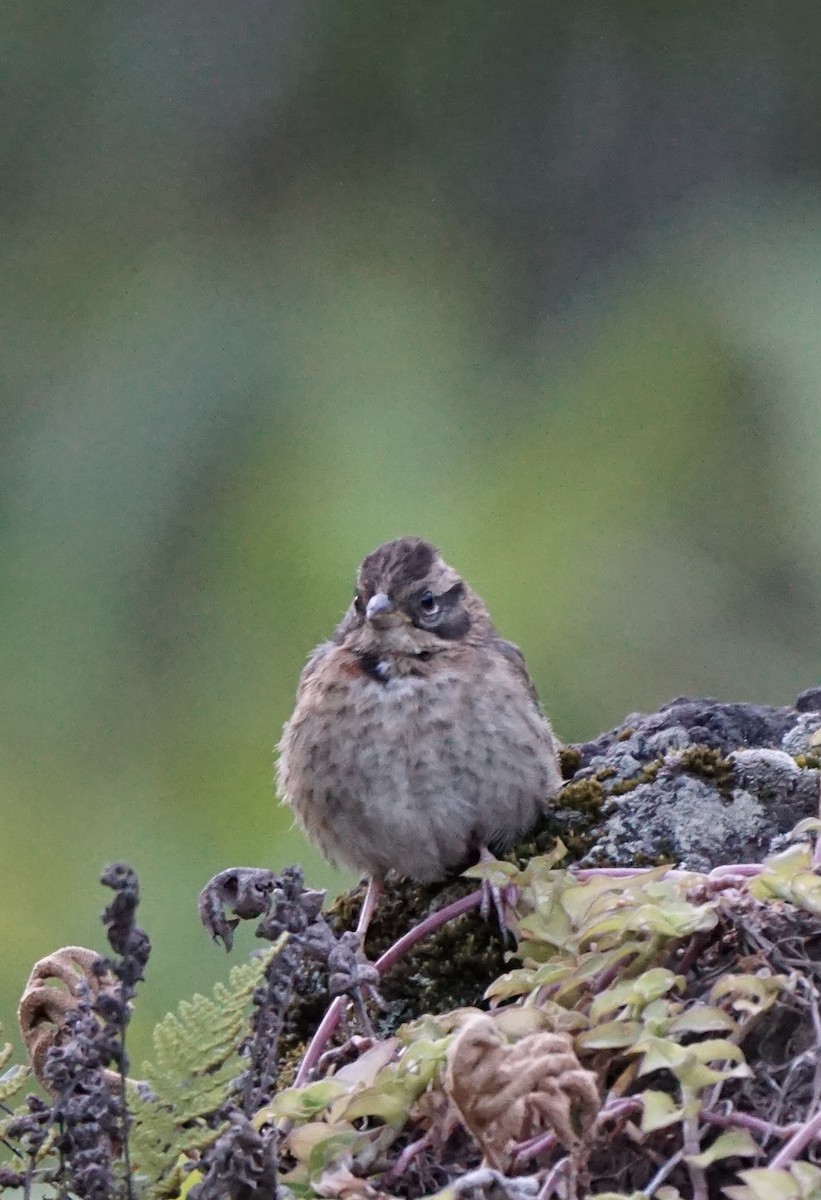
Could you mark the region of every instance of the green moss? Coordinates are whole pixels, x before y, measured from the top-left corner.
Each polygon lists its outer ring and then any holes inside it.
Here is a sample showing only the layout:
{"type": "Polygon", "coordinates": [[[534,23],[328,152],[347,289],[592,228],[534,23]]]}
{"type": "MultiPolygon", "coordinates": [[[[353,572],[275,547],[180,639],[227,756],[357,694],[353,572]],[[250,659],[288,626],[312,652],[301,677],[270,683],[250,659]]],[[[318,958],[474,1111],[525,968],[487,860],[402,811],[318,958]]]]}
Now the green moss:
{"type": "Polygon", "coordinates": [[[795,762],[799,767],[807,769],[817,769],[821,768],[821,757],[813,754],[803,753],[795,756],[795,762]]]}
{"type": "Polygon", "coordinates": [[[672,844],[663,839],[659,839],[657,853],[650,855],[638,852],[633,856],[632,866],[638,868],[651,868],[663,865],[671,865],[677,860],[672,844]]]}
{"type": "Polygon", "coordinates": [[[682,752],[679,761],[680,768],[684,771],[701,778],[715,782],[719,791],[727,793],[735,786],[735,776],[733,764],[716,749],[703,745],[692,745],[682,752]]]}
{"type": "Polygon", "coordinates": [[[598,815],[606,798],[605,792],[601,782],[597,776],[570,782],[562,790],[559,797],[561,809],[571,809],[583,813],[594,813],[598,815]]]}
{"type": "Polygon", "coordinates": [[[572,861],[584,856],[593,844],[600,824],[602,809],[608,798],[598,775],[568,783],[543,815],[538,825],[524,840],[513,847],[509,859],[523,865],[532,858],[546,853],[553,849],[558,838],[568,849],[572,861]]]}
{"type": "Polygon", "coordinates": [[[559,751],[559,759],[562,776],[565,780],[572,779],[575,774],[581,766],[581,754],[575,747],[569,746],[563,746],[559,751]]]}
{"type": "Polygon", "coordinates": [[[647,764],[634,776],[628,779],[622,780],[613,785],[610,790],[610,795],[615,796],[626,794],[641,785],[654,781],[663,765],[663,759],[659,758],[654,760],[647,764]]]}
{"type": "Polygon", "coordinates": [[[620,730],[617,736],[617,741],[623,742],[629,739],[636,730],[632,727],[625,727],[620,730]]]}

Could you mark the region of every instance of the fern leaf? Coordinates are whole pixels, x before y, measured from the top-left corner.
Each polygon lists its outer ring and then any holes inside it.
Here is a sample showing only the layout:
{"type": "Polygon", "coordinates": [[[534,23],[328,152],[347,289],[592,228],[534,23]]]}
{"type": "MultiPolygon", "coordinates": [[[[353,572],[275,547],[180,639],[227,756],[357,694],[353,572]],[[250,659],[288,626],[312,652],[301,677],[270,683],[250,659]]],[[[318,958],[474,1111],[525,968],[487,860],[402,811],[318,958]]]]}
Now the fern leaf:
{"type": "Polygon", "coordinates": [[[7,1106],[10,1100],[14,1098],[17,1093],[21,1091],[25,1083],[29,1080],[31,1073],[29,1068],[21,1065],[17,1065],[9,1069],[4,1075],[0,1076],[0,1104],[7,1106]]]}
{"type": "MultiPolygon", "coordinates": [[[[10,1102],[20,1093],[30,1077],[32,1071],[26,1066],[16,1065],[11,1067],[0,1076],[0,1104],[8,1115],[0,1116],[0,1142],[5,1138],[5,1132],[12,1119],[19,1114],[10,1112],[10,1102]]],[[[12,1055],[12,1047],[10,1043],[0,1045],[0,1072],[5,1067],[12,1055]]]]}
{"type": "Polygon", "coordinates": [[[168,1014],[154,1029],[155,1060],[142,1068],[150,1094],[131,1094],[129,1108],[133,1123],[129,1140],[132,1163],[148,1184],[143,1200],[155,1200],[178,1193],[185,1166],[219,1135],[220,1129],[214,1127],[213,1117],[233,1093],[246,1064],[239,1047],[247,1036],[250,1001],[271,960],[278,954],[285,942],[285,935],[267,953],[231,969],[228,985],[216,983],[211,998],[196,994],[191,1000],[181,1002],[176,1012],[168,1014]]]}

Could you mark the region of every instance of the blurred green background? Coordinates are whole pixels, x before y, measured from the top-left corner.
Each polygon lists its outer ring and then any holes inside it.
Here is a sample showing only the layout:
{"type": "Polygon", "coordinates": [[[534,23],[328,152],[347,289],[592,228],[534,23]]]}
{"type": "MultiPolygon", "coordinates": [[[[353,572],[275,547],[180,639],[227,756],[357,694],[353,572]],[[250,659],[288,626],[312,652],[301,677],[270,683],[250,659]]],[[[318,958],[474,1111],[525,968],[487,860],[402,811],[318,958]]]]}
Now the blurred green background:
{"type": "Polygon", "coordinates": [[[195,894],[211,874],[229,865],[304,863],[310,882],[335,888],[348,881],[320,862],[273,801],[271,753],[307,652],[335,626],[361,556],[388,537],[415,532],[436,541],[486,599],[502,632],[521,644],[558,733],[578,740],[682,693],[781,703],[819,680],[821,421],[821,7],[808,3],[626,3],[339,0],[146,0],[138,6],[11,0],[0,8],[3,92],[0,271],[3,312],[2,397],[2,989],[0,1015],[10,1033],[16,999],[32,960],[67,942],[101,946],[99,867],[118,857],[136,865],[144,888],[143,921],[156,944],[131,1043],[138,1062],[155,1018],[229,969],[197,925],[195,894]]]}

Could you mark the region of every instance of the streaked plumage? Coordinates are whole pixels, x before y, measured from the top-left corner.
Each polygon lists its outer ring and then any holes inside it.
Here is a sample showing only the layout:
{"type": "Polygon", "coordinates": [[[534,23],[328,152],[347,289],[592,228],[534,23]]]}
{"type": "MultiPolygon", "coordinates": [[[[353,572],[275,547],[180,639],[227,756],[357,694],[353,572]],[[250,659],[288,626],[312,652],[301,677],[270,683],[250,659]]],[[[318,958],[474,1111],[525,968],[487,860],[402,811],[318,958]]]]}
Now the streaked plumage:
{"type": "Polygon", "coordinates": [[[278,782],[281,796],[293,809],[300,825],[331,862],[347,865],[381,880],[390,871],[421,881],[433,881],[469,864],[484,846],[506,846],[528,830],[561,783],[554,736],[541,708],[520,651],[496,633],[483,602],[427,542],[407,536],[379,547],[359,567],[356,596],[331,640],[314,650],[301,676],[294,712],[285,727],[279,750],[278,782]]]}

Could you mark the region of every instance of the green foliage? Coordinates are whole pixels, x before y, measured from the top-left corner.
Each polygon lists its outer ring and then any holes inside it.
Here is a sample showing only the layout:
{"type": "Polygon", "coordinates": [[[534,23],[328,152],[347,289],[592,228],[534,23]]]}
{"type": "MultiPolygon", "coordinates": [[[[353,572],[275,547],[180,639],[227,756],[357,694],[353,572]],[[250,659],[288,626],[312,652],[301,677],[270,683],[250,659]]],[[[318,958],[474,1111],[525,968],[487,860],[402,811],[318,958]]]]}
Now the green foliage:
{"type": "MultiPolygon", "coordinates": [[[[640,1109],[636,1123],[643,1139],[681,1146],[679,1171],[689,1172],[690,1186],[719,1165],[764,1157],[758,1139],[745,1127],[713,1131],[702,1115],[716,1091],[753,1074],[742,1047],[749,1033],[784,994],[796,990],[793,978],[770,971],[726,971],[699,990],[669,966],[694,939],[735,918],[731,901],[703,875],[660,868],[629,876],[595,874],[582,879],[560,868],[561,845],[550,855],[532,859],[522,871],[508,863],[481,865],[468,873],[519,887],[517,953],[523,965],[493,981],[486,991],[495,1019],[513,1041],[536,1026],[573,1031],[577,1054],[606,1081],[620,1083],[615,1095],[631,1095],[640,1109]]],[[[459,1010],[437,1017],[422,1017],[331,1077],[281,1093],[259,1120],[286,1119],[294,1124],[285,1143],[296,1164],[285,1179],[296,1195],[307,1198],[339,1182],[343,1169],[374,1184],[386,1161],[384,1154],[401,1131],[413,1139],[443,1120],[443,1072],[452,1040],[472,1010],[459,1010]]],[[[785,899],[813,913],[814,897],[805,885],[811,851],[801,847],[767,861],[758,877],[740,885],[749,895],[743,913],[758,912],[765,921],[769,901],[785,899]]],[[[769,1200],[771,1183],[787,1186],[784,1196],[821,1196],[799,1163],[785,1171],[751,1170],[740,1174],[746,1186],[731,1193],[740,1200],[769,1200]]],[[[666,1183],[654,1193],[672,1200],[683,1193],[666,1183]]]]}
{"type": "MultiPolygon", "coordinates": [[[[30,1068],[19,1065],[14,1065],[5,1070],[12,1054],[12,1047],[10,1043],[0,1045],[0,1114],[0,1141],[4,1138],[6,1129],[13,1116],[9,1111],[12,1102],[19,1097],[23,1087],[31,1078],[30,1068]]],[[[0,1025],[0,1033],[2,1033],[2,1025],[0,1025]]]]}
{"type": "Polygon", "coordinates": [[[581,881],[571,872],[551,869],[556,856],[532,859],[522,871],[510,873],[508,880],[522,888],[521,918],[519,922],[519,954],[529,965],[501,976],[488,990],[488,997],[496,1001],[515,998],[549,987],[552,1000],[572,1009],[582,995],[596,989],[596,982],[615,972],[632,978],[657,959],[669,942],[713,929],[717,920],[715,904],[692,904],[686,897],[693,876],[671,876],[666,866],[628,878],[599,875],[581,881]]]}
{"type": "Polygon", "coordinates": [[[401,1028],[395,1037],[378,1043],[349,1067],[342,1068],[334,1077],[281,1092],[269,1108],[257,1115],[257,1123],[286,1119],[296,1124],[287,1139],[287,1147],[297,1163],[284,1180],[297,1196],[314,1196],[313,1187],[341,1154],[365,1174],[377,1157],[390,1147],[407,1123],[417,1101],[440,1074],[451,1039],[447,1027],[452,1026],[461,1014],[455,1013],[440,1019],[426,1018],[401,1028]]]}
{"type": "MultiPolygon", "coordinates": [[[[717,932],[712,951],[737,941],[745,921],[782,920],[789,909],[815,914],[811,849],[801,844],[768,860],[756,876],[724,890],[726,880],[662,867],[631,875],[588,873],[580,877],[562,868],[563,848],[559,843],[550,855],[532,859],[522,870],[509,863],[480,865],[470,873],[517,886],[518,967],[490,983],[486,995],[501,1038],[511,1044],[537,1029],[570,1033],[576,1059],[596,1076],[604,1104],[590,1146],[608,1121],[607,1104],[630,1104],[631,1139],[646,1142],[655,1155],[670,1158],[678,1174],[653,1192],[669,1200],[689,1193],[681,1181],[689,1174],[690,1193],[699,1194],[698,1181],[717,1171],[742,1182],[726,1190],[732,1200],[821,1200],[821,1172],[810,1164],[791,1161],[767,1168],[760,1119],[748,1128],[713,1128],[708,1116],[718,1094],[729,1105],[753,1070],[744,1049],[749,1034],[786,994],[794,1006],[809,1003],[795,970],[779,973],[768,959],[735,971],[711,960],[700,975],[699,956],[702,940],[717,932]],[[737,1171],[743,1160],[753,1160],[752,1170],[737,1171]]],[[[445,1076],[454,1069],[449,1047],[477,1010],[464,1008],[411,1021],[326,1077],[281,1091],[251,1119],[258,1130],[279,1124],[289,1167],[282,1180],[299,1200],[322,1194],[342,1194],[354,1184],[390,1196],[379,1181],[397,1157],[396,1142],[431,1139],[459,1124],[445,1076]]],[[[184,1193],[201,1178],[196,1159],[223,1131],[217,1113],[240,1088],[251,998],[269,962],[282,949],[283,938],[269,952],[233,969],[227,984],[217,983],[212,996],[184,1001],[155,1027],[153,1060],[144,1067],[144,1084],[129,1082],[130,1160],[143,1200],[161,1200],[184,1193]]],[[[28,1073],[18,1067],[0,1076],[0,1100],[5,1103],[21,1089],[28,1073]]],[[[9,1062],[10,1048],[0,1050],[0,1071],[9,1062]]],[[[802,833],[818,833],[819,823],[803,823],[802,833]]],[[[616,1153],[621,1125],[609,1143],[616,1153]]],[[[455,1176],[465,1167],[447,1162],[455,1176]]],[[[726,1125],[726,1106],[718,1115],[726,1125]]]]}
{"type": "Polygon", "coordinates": [[[144,1078],[151,1095],[143,1089],[130,1088],[129,1107],[133,1120],[130,1142],[131,1161],[136,1171],[147,1180],[146,1198],[176,1195],[184,1176],[185,1156],[205,1148],[216,1139],[221,1129],[214,1127],[213,1115],[237,1089],[238,1079],[246,1065],[238,1051],[248,1032],[248,1010],[254,990],[260,983],[267,965],[284,944],[285,934],[270,951],[232,969],[228,984],[216,983],[212,999],[201,995],[180,1003],[177,1012],[168,1014],[154,1029],[155,1060],[144,1065],[144,1078]]]}
{"type": "Polygon", "coordinates": [[[726,1195],[732,1200],[821,1200],[821,1171],[818,1167],[806,1162],[796,1162],[791,1164],[788,1170],[765,1168],[752,1169],[740,1173],[740,1177],[744,1182],[744,1186],[732,1186],[725,1189],[726,1195]]]}
{"type": "Polygon", "coordinates": [[[804,843],[792,846],[783,852],[768,859],[761,873],[750,885],[751,893],[759,899],[782,899],[817,915],[821,914],[821,878],[813,872],[811,847],[804,843]]]}

